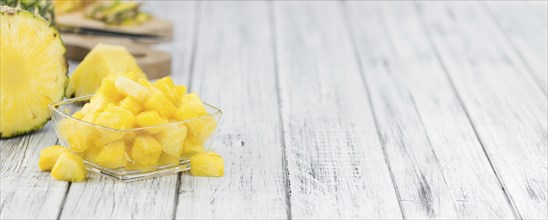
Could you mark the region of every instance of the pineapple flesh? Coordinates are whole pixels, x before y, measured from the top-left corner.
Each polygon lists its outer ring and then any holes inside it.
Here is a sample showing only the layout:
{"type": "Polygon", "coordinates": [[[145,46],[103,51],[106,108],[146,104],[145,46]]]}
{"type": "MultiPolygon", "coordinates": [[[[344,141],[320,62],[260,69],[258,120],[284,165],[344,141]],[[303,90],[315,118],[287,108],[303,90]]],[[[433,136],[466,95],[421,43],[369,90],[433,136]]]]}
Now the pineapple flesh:
{"type": "Polygon", "coordinates": [[[3,5],[0,9],[0,126],[0,137],[5,138],[27,133],[41,128],[50,118],[48,104],[62,99],[67,82],[67,61],[65,57],[66,50],[57,31],[45,20],[27,11],[15,9],[3,5]]]}
{"type": "Polygon", "coordinates": [[[40,152],[39,160],[38,164],[39,168],[43,171],[47,171],[51,170],[59,157],[61,155],[65,153],[70,152],[69,149],[59,145],[55,145],[42,149],[40,152]]]}
{"type": "Polygon", "coordinates": [[[79,182],[85,180],[87,175],[87,171],[84,165],[84,163],[81,157],[70,153],[64,153],[58,158],[51,172],[52,177],[58,180],[62,180],[72,182],[79,182]]]}
{"type": "Polygon", "coordinates": [[[191,157],[190,159],[191,175],[195,176],[212,177],[220,177],[224,175],[224,161],[222,157],[218,154],[214,152],[205,152],[203,153],[199,153],[191,157]]]}
{"type": "Polygon", "coordinates": [[[70,78],[70,81],[67,90],[67,96],[76,97],[94,94],[101,85],[103,79],[109,76],[115,76],[122,75],[128,72],[134,73],[135,77],[138,78],[146,79],[146,76],[137,64],[136,60],[133,57],[124,47],[105,44],[97,44],[86,56],[74,71],[70,78]]]}

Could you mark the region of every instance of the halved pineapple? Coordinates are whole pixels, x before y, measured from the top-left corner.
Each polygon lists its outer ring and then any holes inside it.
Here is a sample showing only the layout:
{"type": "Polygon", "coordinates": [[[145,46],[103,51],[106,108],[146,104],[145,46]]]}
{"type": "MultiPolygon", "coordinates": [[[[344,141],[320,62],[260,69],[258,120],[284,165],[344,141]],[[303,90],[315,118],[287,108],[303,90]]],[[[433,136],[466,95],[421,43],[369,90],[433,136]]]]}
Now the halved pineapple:
{"type": "Polygon", "coordinates": [[[5,138],[27,133],[41,128],[50,118],[48,104],[60,100],[63,96],[67,81],[67,62],[64,55],[66,51],[60,38],[58,31],[51,26],[47,21],[26,11],[3,6],[0,10],[0,107],[0,137],[5,138]]]}
{"type": "Polygon", "coordinates": [[[67,96],[73,96],[78,97],[95,93],[101,85],[103,79],[109,76],[114,76],[123,75],[129,72],[133,73],[138,78],[142,78],[146,79],[146,76],[139,67],[133,57],[124,47],[105,44],[97,44],[86,56],[74,71],[70,78],[70,82],[67,89],[67,96]]]}

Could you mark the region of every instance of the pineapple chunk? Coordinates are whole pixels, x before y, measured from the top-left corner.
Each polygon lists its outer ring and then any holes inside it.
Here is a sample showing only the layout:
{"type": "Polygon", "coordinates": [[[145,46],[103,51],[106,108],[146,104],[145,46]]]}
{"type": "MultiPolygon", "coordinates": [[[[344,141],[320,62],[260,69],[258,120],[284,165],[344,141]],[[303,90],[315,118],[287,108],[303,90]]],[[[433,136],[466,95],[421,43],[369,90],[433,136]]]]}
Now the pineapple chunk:
{"type": "Polygon", "coordinates": [[[181,85],[182,86],[176,86],[177,96],[178,99],[181,100],[182,100],[182,97],[186,94],[187,90],[187,88],[186,87],[181,85]]]}
{"type": "Polygon", "coordinates": [[[164,153],[162,153],[158,162],[158,165],[162,166],[167,165],[174,165],[179,164],[179,157],[164,153]]]}
{"type": "Polygon", "coordinates": [[[113,104],[112,103],[109,98],[105,95],[101,93],[99,93],[95,95],[90,99],[89,108],[89,112],[92,113],[96,113],[104,111],[109,104],[113,104]]]}
{"type": "Polygon", "coordinates": [[[161,155],[162,149],[161,145],[152,137],[150,136],[141,135],[136,137],[131,150],[130,155],[132,159],[142,165],[147,166],[156,165],[161,155]]]}
{"type": "Polygon", "coordinates": [[[204,143],[215,131],[217,124],[217,123],[216,119],[212,116],[208,115],[209,116],[203,116],[199,118],[193,119],[185,123],[188,129],[188,137],[192,139],[195,143],[204,143]]]}
{"type": "Polygon", "coordinates": [[[176,110],[175,106],[171,103],[167,97],[161,93],[154,93],[149,95],[149,96],[143,104],[146,109],[150,110],[154,110],[158,112],[161,116],[168,119],[172,117],[175,114],[176,110]]]}
{"type": "Polygon", "coordinates": [[[140,113],[143,109],[143,108],[136,100],[129,96],[127,96],[127,97],[120,101],[119,106],[127,110],[128,110],[134,114],[136,114],[140,113]]]}
{"type": "Polygon", "coordinates": [[[89,162],[94,163],[96,163],[96,158],[101,152],[103,148],[102,145],[96,145],[96,146],[89,148],[84,152],[84,159],[89,162]]]}
{"type": "Polygon", "coordinates": [[[183,149],[181,153],[181,157],[185,158],[189,158],[198,153],[201,153],[205,151],[204,147],[202,144],[198,144],[193,142],[188,138],[186,138],[183,145],[183,149]]]}
{"type": "Polygon", "coordinates": [[[162,92],[173,104],[173,105],[177,106],[179,105],[181,101],[178,97],[178,95],[176,87],[174,83],[170,77],[165,77],[156,81],[154,84],[155,87],[162,91],[162,92]]]}
{"type": "MultiPolygon", "coordinates": [[[[168,120],[163,118],[155,111],[146,111],[141,113],[136,116],[136,122],[139,127],[146,127],[163,124],[168,123],[168,120]]],[[[146,131],[150,133],[154,133],[154,134],[159,132],[163,129],[160,127],[156,127],[154,128],[147,128],[146,131]]]]}
{"type": "Polygon", "coordinates": [[[110,102],[111,101],[112,103],[116,103],[118,102],[124,98],[124,95],[120,93],[115,85],[115,81],[113,77],[110,77],[103,79],[102,83],[97,92],[95,95],[100,94],[106,96],[110,102]]]}
{"type": "Polygon", "coordinates": [[[146,79],[146,76],[138,66],[134,58],[124,47],[104,44],[99,44],[91,50],[77,67],[70,77],[69,84],[67,88],[67,96],[74,96],[76,97],[93,94],[97,91],[101,84],[103,79],[110,76],[117,76],[127,72],[134,72],[137,78],[141,78],[146,79]]]}
{"type": "Polygon", "coordinates": [[[77,119],[82,120],[85,115],[80,111],[75,112],[72,116],[72,117],[77,119]]]}
{"type": "Polygon", "coordinates": [[[53,167],[51,174],[52,177],[58,180],[62,180],[72,182],[79,182],[85,180],[87,175],[87,171],[84,165],[82,158],[76,155],[69,153],[63,153],[57,160],[57,161],[53,167]]]}
{"type": "Polygon", "coordinates": [[[180,107],[176,110],[175,117],[178,120],[186,120],[197,117],[205,115],[207,115],[207,112],[204,105],[199,97],[196,93],[192,93],[184,95],[181,97],[182,103],[180,107]]]}
{"type": "Polygon", "coordinates": [[[59,145],[56,145],[41,149],[38,164],[39,168],[43,171],[47,171],[52,169],[59,156],[64,153],[70,152],[69,149],[59,145]]]}
{"type": "MultiPolygon", "coordinates": [[[[94,140],[98,138],[99,135],[92,125],[72,119],[63,119],[58,125],[58,130],[61,138],[67,141],[70,147],[70,149],[76,152],[83,152],[89,148],[94,146],[94,140]]],[[[93,115],[84,115],[83,121],[89,122],[93,119],[93,115]]]]}
{"type": "Polygon", "coordinates": [[[161,144],[163,152],[164,152],[173,156],[179,157],[183,150],[184,141],[187,134],[187,127],[182,123],[180,123],[161,128],[163,130],[154,136],[159,142],[161,144]]]}
{"type": "Polygon", "coordinates": [[[190,159],[191,175],[195,176],[216,177],[220,177],[224,175],[224,162],[221,156],[214,152],[205,152],[203,153],[199,153],[191,157],[190,159]]]}
{"type": "Polygon", "coordinates": [[[111,169],[113,169],[125,166],[127,162],[125,154],[126,147],[125,146],[124,140],[119,140],[106,145],[99,153],[95,158],[95,162],[99,165],[111,169]]]}
{"type": "Polygon", "coordinates": [[[106,108],[104,112],[100,113],[95,122],[97,124],[105,127],[117,129],[121,130],[133,128],[135,122],[135,118],[133,113],[121,107],[111,105],[106,108]]]}
{"type": "Polygon", "coordinates": [[[147,97],[149,90],[145,87],[134,81],[128,78],[121,76],[116,79],[115,84],[116,88],[123,94],[131,97],[140,103],[144,101],[147,97]]]}

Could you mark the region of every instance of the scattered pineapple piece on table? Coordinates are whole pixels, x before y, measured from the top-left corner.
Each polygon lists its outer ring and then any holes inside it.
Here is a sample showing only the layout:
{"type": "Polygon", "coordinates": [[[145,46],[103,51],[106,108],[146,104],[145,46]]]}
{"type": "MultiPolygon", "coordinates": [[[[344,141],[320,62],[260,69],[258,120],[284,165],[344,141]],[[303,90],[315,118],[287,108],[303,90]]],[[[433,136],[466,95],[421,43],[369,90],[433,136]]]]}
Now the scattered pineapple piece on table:
{"type": "Polygon", "coordinates": [[[62,180],[72,182],[79,182],[85,180],[87,175],[87,171],[84,165],[82,158],[78,156],[71,153],[63,153],[57,160],[51,172],[52,177],[58,180],[62,180]]]}
{"type": "Polygon", "coordinates": [[[190,158],[191,175],[195,176],[214,177],[220,177],[224,175],[224,161],[222,157],[218,154],[214,152],[205,152],[196,154],[190,158]]]}
{"type": "Polygon", "coordinates": [[[43,171],[48,171],[52,169],[58,158],[58,157],[64,153],[70,152],[69,149],[59,145],[54,145],[49,147],[48,147],[41,150],[40,153],[38,164],[39,168],[43,171]]]}

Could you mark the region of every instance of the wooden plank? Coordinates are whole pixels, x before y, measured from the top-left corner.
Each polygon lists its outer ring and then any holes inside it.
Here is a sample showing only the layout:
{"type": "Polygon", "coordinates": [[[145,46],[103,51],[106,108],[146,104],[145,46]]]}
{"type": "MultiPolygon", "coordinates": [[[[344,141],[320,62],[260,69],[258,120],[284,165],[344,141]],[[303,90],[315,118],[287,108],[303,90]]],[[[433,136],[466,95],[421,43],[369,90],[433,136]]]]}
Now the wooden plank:
{"type": "Polygon", "coordinates": [[[528,75],[527,70],[496,27],[478,2],[438,2],[436,3],[418,4],[426,29],[463,104],[511,202],[516,208],[518,217],[530,219],[548,219],[547,201],[548,167],[547,113],[548,108],[545,95],[528,75]]]}
{"type": "Polygon", "coordinates": [[[349,2],[345,4],[350,25],[357,48],[371,97],[380,132],[390,160],[395,181],[401,200],[402,209],[406,218],[421,219],[433,218],[440,219],[488,219],[515,218],[498,181],[466,115],[449,83],[425,33],[412,2],[384,2],[380,4],[373,2],[349,2]]]}
{"type": "MultiPolygon", "coordinates": [[[[173,218],[174,212],[178,179],[178,175],[173,175],[140,181],[125,183],[92,174],[86,182],[72,184],[66,199],[65,205],[61,214],[61,218],[66,219],[90,218],[111,219],[164,219],[173,218]]],[[[149,9],[154,13],[177,22],[175,29],[175,36],[171,51],[174,55],[174,72],[173,76],[176,82],[185,84],[188,77],[189,69],[188,42],[193,42],[192,31],[194,26],[195,2],[154,2],[149,9]]]]}
{"type": "Polygon", "coordinates": [[[274,2],[275,27],[279,76],[279,88],[289,177],[291,216],[296,219],[309,218],[329,218],[333,219],[348,218],[398,218],[402,217],[389,171],[374,123],[367,94],[359,70],[340,8],[339,2],[274,2]]]}
{"type": "Polygon", "coordinates": [[[50,177],[50,172],[41,172],[37,165],[39,156],[39,151],[45,147],[56,144],[57,138],[52,123],[48,123],[43,129],[37,132],[19,137],[8,139],[0,140],[0,219],[53,219],[57,218],[68,186],[67,182],[57,181],[50,177]]]}
{"type": "Polygon", "coordinates": [[[528,70],[532,73],[536,81],[544,91],[546,93],[548,89],[548,10],[548,1],[487,1],[486,3],[488,12],[491,14],[497,25],[508,39],[510,44],[517,52],[520,57],[527,65],[528,70]]]}
{"type": "Polygon", "coordinates": [[[220,153],[225,161],[225,176],[220,178],[207,178],[193,177],[187,174],[182,175],[180,192],[176,218],[199,219],[227,218],[232,219],[262,219],[266,218],[283,219],[288,217],[288,208],[286,204],[285,177],[282,153],[282,138],[275,82],[273,43],[267,2],[260,1],[252,2],[239,2],[203,2],[200,15],[200,26],[192,82],[192,90],[197,91],[204,100],[222,109],[224,114],[218,135],[212,149],[220,153]]]}

